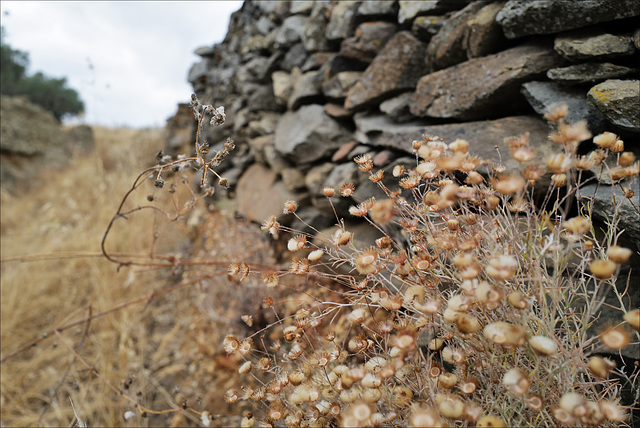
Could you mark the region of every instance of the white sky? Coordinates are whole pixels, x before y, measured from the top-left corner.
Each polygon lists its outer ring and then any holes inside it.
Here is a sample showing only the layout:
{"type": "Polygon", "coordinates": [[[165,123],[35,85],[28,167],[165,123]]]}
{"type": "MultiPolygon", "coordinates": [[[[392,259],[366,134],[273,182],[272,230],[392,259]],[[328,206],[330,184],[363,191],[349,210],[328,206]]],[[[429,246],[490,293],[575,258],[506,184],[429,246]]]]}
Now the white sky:
{"type": "Polygon", "coordinates": [[[188,102],[193,88],[187,81],[188,72],[192,64],[201,59],[192,52],[197,48],[221,42],[226,34],[230,15],[242,6],[242,1],[185,1],[175,2],[141,1],[137,2],[117,1],[94,2],[76,1],[63,2],[3,1],[0,4],[2,26],[4,27],[4,41],[14,49],[25,51],[29,54],[29,74],[40,71],[51,77],[67,77],[68,86],[78,91],[85,105],[84,123],[111,126],[150,127],[164,126],[167,118],[175,113],[178,102],[188,102]]]}

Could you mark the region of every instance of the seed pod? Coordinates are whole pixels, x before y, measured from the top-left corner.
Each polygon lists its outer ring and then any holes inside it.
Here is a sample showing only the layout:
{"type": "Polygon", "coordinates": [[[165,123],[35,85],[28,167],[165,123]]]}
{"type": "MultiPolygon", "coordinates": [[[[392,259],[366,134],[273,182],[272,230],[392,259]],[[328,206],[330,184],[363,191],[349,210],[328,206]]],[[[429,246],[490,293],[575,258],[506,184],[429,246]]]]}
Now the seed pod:
{"type": "Polygon", "coordinates": [[[479,419],[476,424],[476,427],[497,427],[495,428],[507,427],[505,421],[499,417],[494,415],[487,415],[479,419]]]}
{"type": "Polygon", "coordinates": [[[640,331],[640,311],[639,309],[635,309],[628,312],[624,314],[624,319],[628,324],[630,326],[637,331],[640,331]]]}
{"type": "Polygon", "coordinates": [[[610,246],[607,251],[607,255],[608,259],[618,264],[626,263],[633,253],[633,251],[627,248],[622,247],[618,246],[610,246]]]}
{"type": "Polygon", "coordinates": [[[604,260],[600,259],[593,262],[589,265],[589,269],[596,278],[603,280],[611,278],[615,272],[617,268],[617,264],[610,260],[604,260]]]}
{"type": "Polygon", "coordinates": [[[486,338],[496,344],[500,345],[516,347],[524,345],[527,340],[527,332],[521,327],[505,322],[494,322],[485,326],[483,333],[486,338]]]}
{"type": "Polygon", "coordinates": [[[558,349],[556,343],[551,339],[547,337],[541,336],[534,336],[529,339],[529,344],[535,352],[541,355],[548,356],[552,355],[556,353],[558,349]]]}
{"type": "Polygon", "coordinates": [[[509,391],[516,396],[521,396],[525,395],[528,391],[530,387],[531,383],[526,374],[521,370],[517,368],[513,368],[508,371],[505,374],[502,382],[509,391]]]}

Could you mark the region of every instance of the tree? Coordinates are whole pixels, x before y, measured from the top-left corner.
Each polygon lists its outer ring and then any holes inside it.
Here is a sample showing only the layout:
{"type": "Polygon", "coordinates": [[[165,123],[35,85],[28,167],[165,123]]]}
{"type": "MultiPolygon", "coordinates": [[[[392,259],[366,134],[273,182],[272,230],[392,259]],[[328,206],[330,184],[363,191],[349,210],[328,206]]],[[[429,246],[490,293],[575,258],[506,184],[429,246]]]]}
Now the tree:
{"type": "Polygon", "coordinates": [[[57,120],[61,121],[63,117],[78,115],[84,111],[84,105],[76,91],[68,87],[66,78],[51,78],[39,71],[29,77],[26,73],[29,62],[28,53],[13,49],[4,42],[4,28],[2,28],[0,59],[1,72],[0,77],[0,93],[8,95],[24,95],[32,102],[51,112],[57,120]]]}

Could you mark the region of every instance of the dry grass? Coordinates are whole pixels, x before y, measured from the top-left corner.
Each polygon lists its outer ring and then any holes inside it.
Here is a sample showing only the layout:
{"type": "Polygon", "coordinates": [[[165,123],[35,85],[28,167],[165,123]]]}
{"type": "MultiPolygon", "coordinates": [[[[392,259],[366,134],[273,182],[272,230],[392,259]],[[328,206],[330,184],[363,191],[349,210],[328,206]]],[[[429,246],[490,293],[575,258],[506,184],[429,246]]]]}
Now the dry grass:
{"type": "MultiPolygon", "coordinates": [[[[126,394],[145,406],[159,406],[159,411],[179,407],[177,391],[167,391],[163,385],[169,385],[188,367],[180,365],[181,335],[189,329],[190,312],[176,318],[175,311],[188,311],[190,299],[181,299],[189,290],[182,290],[133,305],[57,333],[55,329],[144,296],[177,281],[166,269],[119,269],[100,255],[100,244],[105,228],[124,194],[142,168],[155,162],[155,154],[163,145],[162,130],[99,129],[95,130],[96,150],[90,154],[77,159],[62,171],[38,171],[38,185],[27,193],[14,196],[2,192],[1,248],[3,260],[1,274],[1,419],[3,426],[69,426],[75,421],[69,398],[73,400],[78,415],[91,426],[146,425],[154,423],[152,418],[123,421],[123,414],[134,406],[125,396],[116,393],[84,366],[68,348],[67,344],[116,388],[124,388],[126,394]],[[49,336],[30,348],[15,354],[24,345],[43,337],[47,331],[49,336]]],[[[131,219],[113,232],[109,242],[110,248],[133,253],[149,252],[154,231],[163,218],[154,214],[131,219]]],[[[165,241],[155,243],[156,252],[176,247],[187,240],[179,230],[163,225],[165,241]]],[[[165,426],[172,417],[175,424],[186,421],[178,411],[155,421],[165,426]]],[[[133,197],[133,204],[147,203],[145,192],[133,197]]]]}

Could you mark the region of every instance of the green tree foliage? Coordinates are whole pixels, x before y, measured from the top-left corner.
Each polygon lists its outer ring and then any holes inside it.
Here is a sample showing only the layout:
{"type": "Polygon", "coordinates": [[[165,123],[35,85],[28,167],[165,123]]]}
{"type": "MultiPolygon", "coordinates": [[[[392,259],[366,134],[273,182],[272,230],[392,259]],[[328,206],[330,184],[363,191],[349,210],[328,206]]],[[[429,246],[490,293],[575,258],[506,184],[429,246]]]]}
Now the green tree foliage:
{"type": "Polygon", "coordinates": [[[54,115],[59,122],[67,115],[72,116],[78,115],[84,111],[84,105],[76,91],[68,87],[66,78],[51,78],[40,72],[28,76],[26,72],[29,62],[28,53],[13,49],[4,42],[4,27],[2,30],[0,63],[2,72],[0,74],[0,93],[8,95],[24,95],[33,103],[39,105],[54,115]]]}

